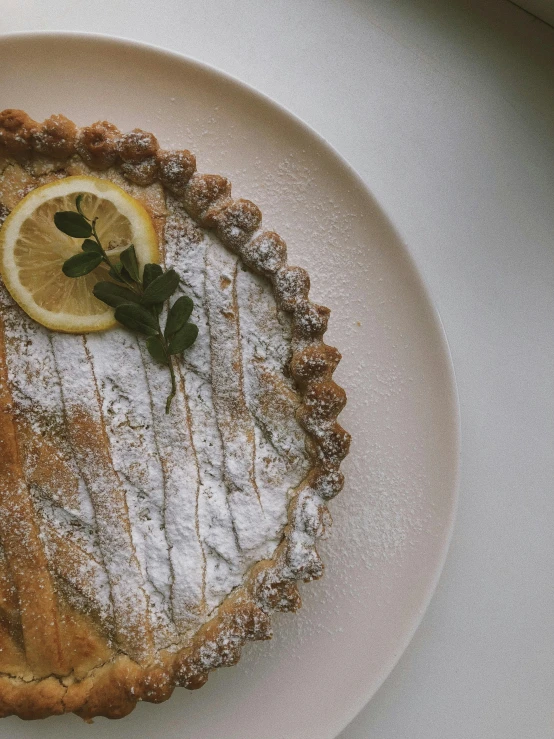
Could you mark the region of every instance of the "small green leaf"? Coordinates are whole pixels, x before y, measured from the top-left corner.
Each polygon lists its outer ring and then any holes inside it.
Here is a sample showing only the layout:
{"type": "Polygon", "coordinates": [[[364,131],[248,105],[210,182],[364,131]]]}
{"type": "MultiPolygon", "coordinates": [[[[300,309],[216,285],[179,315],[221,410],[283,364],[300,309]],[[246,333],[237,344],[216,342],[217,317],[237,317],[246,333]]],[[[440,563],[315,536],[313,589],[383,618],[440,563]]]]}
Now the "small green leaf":
{"type": "Polygon", "coordinates": [[[81,204],[84,197],[84,196],[83,192],[77,196],[76,201],[76,208],[79,213],[84,216],[81,209],[81,204]]]}
{"type": "Polygon", "coordinates": [[[152,336],[147,339],[146,344],[148,350],[153,359],[158,362],[162,364],[168,365],[169,362],[164,349],[163,344],[159,336],[152,336]]]}
{"type": "Polygon", "coordinates": [[[95,241],[91,239],[86,239],[83,243],[81,247],[84,252],[102,254],[102,247],[95,241]]]}
{"type": "Polygon", "coordinates": [[[170,339],[175,334],[184,326],[190,317],[193,309],[193,302],[191,298],[187,296],[180,296],[170,308],[167,318],[165,330],[165,335],[166,339],[170,339]]]}
{"type": "Polygon", "coordinates": [[[90,236],[92,232],[92,228],[90,224],[80,213],[69,211],[59,211],[54,216],[54,221],[57,228],[68,236],[75,238],[86,238],[90,236]]]}
{"type": "Polygon", "coordinates": [[[142,299],[142,303],[146,305],[163,302],[169,298],[174,293],[178,286],[180,280],[179,276],[175,270],[171,269],[154,279],[145,290],[142,299]]]}
{"type": "Polygon", "coordinates": [[[120,260],[126,270],[133,281],[140,283],[139,268],[134,245],[131,245],[120,254],[120,260]]]}
{"type": "Polygon", "coordinates": [[[117,307],[115,311],[115,316],[116,320],[131,330],[151,336],[159,335],[157,322],[154,316],[145,308],[139,305],[133,304],[124,304],[117,307]]]}
{"type": "Polygon", "coordinates": [[[130,276],[128,272],[121,263],[122,262],[118,262],[114,264],[113,263],[108,273],[112,278],[122,283],[129,285],[135,285],[136,283],[130,276]]]}
{"type": "Polygon", "coordinates": [[[163,269],[160,264],[153,263],[144,265],[143,278],[143,287],[147,288],[152,281],[163,274],[163,269]]]}
{"type": "Polygon", "coordinates": [[[102,281],[96,283],[93,288],[93,293],[95,297],[110,306],[116,308],[124,304],[135,303],[139,303],[139,296],[128,288],[110,282],[102,281]]]}
{"type": "Polygon", "coordinates": [[[102,263],[102,256],[94,253],[81,252],[77,254],[65,261],[62,267],[63,273],[68,277],[75,278],[84,276],[92,271],[102,263]]]}
{"type": "Polygon", "coordinates": [[[191,346],[196,340],[198,333],[198,327],[192,323],[186,323],[173,337],[170,341],[168,347],[168,353],[171,355],[180,353],[191,346]]]}
{"type": "Polygon", "coordinates": [[[124,281],[121,276],[121,272],[122,268],[121,262],[116,264],[112,265],[108,273],[111,278],[123,283],[124,281]]]}
{"type": "Polygon", "coordinates": [[[122,278],[127,284],[131,283],[138,284],[137,281],[133,279],[127,269],[123,266],[120,272],[120,274],[122,278]]]}

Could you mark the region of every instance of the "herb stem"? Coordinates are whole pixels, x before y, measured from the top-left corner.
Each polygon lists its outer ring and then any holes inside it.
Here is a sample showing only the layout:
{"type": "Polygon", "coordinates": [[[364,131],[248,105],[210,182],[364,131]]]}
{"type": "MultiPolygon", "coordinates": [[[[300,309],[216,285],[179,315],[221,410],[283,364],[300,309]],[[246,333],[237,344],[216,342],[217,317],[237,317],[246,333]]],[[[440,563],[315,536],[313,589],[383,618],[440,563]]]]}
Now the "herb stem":
{"type": "MultiPolygon", "coordinates": [[[[169,414],[172,401],[176,393],[176,381],[175,374],[172,357],[168,355],[168,363],[170,372],[171,382],[171,392],[168,396],[166,401],[165,412],[167,414],[169,414]]],[[[165,350],[165,339],[163,342],[165,350]]]]}
{"type": "Polygon", "coordinates": [[[111,269],[112,265],[101,243],[96,230],[96,224],[97,218],[95,218],[91,221],[85,216],[81,213],[86,220],[91,224],[92,235],[99,247],[101,251],[102,259],[111,269]]]}
{"type": "Polygon", "coordinates": [[[98,244],[102,250],[103,255],[106,256],[106,255],[100,241],[96,230],[96,226],[97,218],[94,218],[91,222],[90,220],[92,230],[92,234],[98,244]]]}

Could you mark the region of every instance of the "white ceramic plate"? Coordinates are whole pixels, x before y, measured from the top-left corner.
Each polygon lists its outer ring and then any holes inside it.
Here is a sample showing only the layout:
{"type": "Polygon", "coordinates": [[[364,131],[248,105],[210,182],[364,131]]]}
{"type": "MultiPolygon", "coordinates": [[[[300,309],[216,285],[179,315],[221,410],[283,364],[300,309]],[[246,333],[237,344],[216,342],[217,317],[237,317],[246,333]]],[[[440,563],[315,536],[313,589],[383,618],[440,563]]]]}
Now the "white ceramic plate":
{"type": "Polygon", "coordinates": [[[219,72],[181,56],[131,42],[96,36],[51,33],[0,37],[0,107],[25,108],[36,120],[61,111],[82,125],[106,118],[125,130],[138,127],[154,131],[163,145],[178,145],[196,153],[200,171],[225,174],[232,180],[235,194],[253,199],[263,209],[265,225],[278,231],[288,242],[291,261],[310,269],[313,298],[333,308],[327,342],[338,345],[344,357],[335,377],[347,390],[349,400],[340,420],[353,434],[352,452],[345,464],[346,489],[331,506],[336,525],[320,550],[328,566],[323,581],[303,587],[304,608],[297,614],[276,616],[274,641],[247,646],[239,666],[212,674],[206,687],[196,693],[178,689],[164,706],[145,704],[116,725],[98,718],[92,730],[73,715],[27,725],[12,717],[0,722],[0,737],[56,737],[67,731],[74,737],[126,737],[278,739],[332,739],[376,691],[407,646],[429,602],[445,558],[454,518],[458,453],[458,415],[454,382],[443,331],[425,288],[403,244],[363,183],[342,159],[305,124],[257,92],[219,72]]]}

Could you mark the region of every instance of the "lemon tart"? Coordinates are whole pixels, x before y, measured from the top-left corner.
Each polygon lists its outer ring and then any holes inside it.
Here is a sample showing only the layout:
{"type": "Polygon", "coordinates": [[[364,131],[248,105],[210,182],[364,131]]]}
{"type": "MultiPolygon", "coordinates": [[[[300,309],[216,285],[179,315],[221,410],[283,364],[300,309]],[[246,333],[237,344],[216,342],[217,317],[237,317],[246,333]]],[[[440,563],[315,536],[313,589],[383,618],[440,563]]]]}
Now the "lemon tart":
{"type": "Polygon", "coordinates": [[[137,130],[124,134],[105,120],[81,129],[60,114],[38,123],[20,110],[0,112],[0,409],[0,715],[35,719],[72,711],[87,721],[98,715],[119,718],[129,713],[139,701],[162,702],[178,687],[200,688],[212,670],[236,663],[247,640],[271,638],[271,610],[296,610],[301,603],[296,583],[319,578],[324,569],[315,544],[331,521],[326,503],[343,488],[340,464],[349,450],[349,436],[335,420],[346,403],[345,392],[331,379],[341,354],[323,341],[330,311],[310,301],[308,272],[288,264],[286,244],[276,232],[263,231],[261,211],[249,200],[233,198],[227,178],[197,173],[195,157],[187,150],[162,150],[152,133],[137,130]],[[145,350],[144,342],[114,321],[113,311],[89,295],[91,275],[66,283],[60,267],[75,245],[50,229],[52,212],[71,203],[76,192],[114,237],[114,250],[133,240],[140,263],[159,262],[180,274],[180,291],[193,297],[198,339],[176,362],[176,395],[166,414],[167,372],[145,350]]]}

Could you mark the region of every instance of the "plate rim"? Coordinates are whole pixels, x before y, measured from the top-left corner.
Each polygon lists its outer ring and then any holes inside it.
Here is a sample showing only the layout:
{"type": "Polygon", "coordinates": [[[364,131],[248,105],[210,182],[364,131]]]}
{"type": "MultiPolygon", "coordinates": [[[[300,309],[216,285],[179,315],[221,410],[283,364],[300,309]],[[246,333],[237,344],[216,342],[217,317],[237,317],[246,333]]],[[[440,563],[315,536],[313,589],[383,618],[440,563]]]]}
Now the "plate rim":
{"type": "Polygon", "coordinates": [[[381,217],[393,236],[425,301],[430,314],[430,320],[441,350],[445,373],[445,383],[451,408],[452,456],[452,482],[449,490],[451,505],[441,546],[437,548],[437,565],[415,617],[391,660],[384,665],[379,676],[368,689],[361,703],[357,702],[349,712],[334,739],[342,732],[373,698],[396,667],[423,621],[442,575],[451,546],[459,505],[461,468],[461,445],[462,433],[459,390],[450,346],[443,322],[424,272],[420,268],[409,245],[401,235],[388,213],[373,193],[368,184],[340,151],[300,116],[263,91],[218,67],[187,54],[152,43],[114,34],[65,30],[37,30],[0,33],[0,45],[8,41],[23,42],[39,38],[83,40],[118,46],[123,46],[154,54],[198,68],[204,72],[215,76],[275,109],[290,119],[308,135],[315,138],[326,153],[337,161],[379,212],[381,217]]]}

